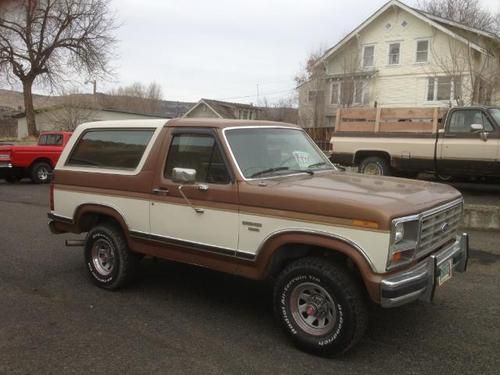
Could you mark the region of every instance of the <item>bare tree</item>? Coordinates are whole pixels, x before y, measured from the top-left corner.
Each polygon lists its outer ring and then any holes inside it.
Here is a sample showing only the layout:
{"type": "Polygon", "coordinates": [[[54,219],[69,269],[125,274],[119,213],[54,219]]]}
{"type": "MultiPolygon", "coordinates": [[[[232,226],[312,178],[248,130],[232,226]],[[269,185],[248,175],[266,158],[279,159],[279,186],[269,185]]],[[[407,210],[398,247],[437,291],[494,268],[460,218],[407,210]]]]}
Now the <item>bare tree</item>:
{"type": "Polygon", "coordinates": [[[324,64],[319,64],[320,59],[326,52],[325,48],[321,46],[310,53],[301,69],[294,78],[299,89],[299,98],[302,102],[299,108],[299,122],[301,125],[312,124],[314,127],[321,126],[324,118],[326,79],[326,70],[324,64]]]}
{"type": "Polygon", "coordinates": [[[433,15],[452,20],[478,29],[498,34],[500,34],[500,13],[494,14],[487,9],[482,7],[479,0],[419,0],[416,5],[421,9],[433,15]]]}
{"type": "Polygon", "coordinates": [[[262,104],[259,108],[258,113],[258,119],[263,120],[291,123],[296,124],[298,119],[297,118],[297,110],[294,96],[287,97],[281,98],[274,103],[272,105],[265,96],[263,99],[262,104]]]}
{"type": "Polygon", "coordinates": [[[446,84],[453,85],[454,95],[454,99],[460,104],[470,105],[477,104],[491,104],[492,97],[494,89],[500,82],[500,65],[498,61],[498,56],[494,56],[493,51],[478,52],[469,45],[465,45],[461,42],[448,37],[448,53],[443,53],[443,50],[437,51],[432,46],[432,53],[434,62],[446,76],[446,84]]]}
{"type": "Polygon", "coordinates": [[[112,49],[116,41],[112,34],[116,27],[113,15],[109,8],[110,0],[12,0],[3,2],[0,6],[0,73],[6,76],[8,80],[17,79],[23,84],[24,100],[29,135],[37,134],[33,105],[32,88],[35,81],[53,86],[63,81],[70,71],[95,77],[110,74],[109,63],[112,49]]]}
{"type": "Polygon", "coordinates": [[[158,100],[162,100],[162,92],[161,85],[156,82],[152,82],[147,86],[139,82],[135,82],[128,86],[121,86],[115,89],[110,90],[108,94],[118,96],[126,96],[144,99],[158,100]]]}
{"type": "Polygon", "coordinates": [[[47,111],[47,115],[56,129],[72,131],[79,125],[85,122],[91,121],[97,108],[93,96],[82,94],[77,90],[67,91],[63,90],[62,95],[58,97],[57,104],[49,111],[47,111]]]}
{"type": "Polygon", "coordinates": [[[108,100],[112,106],[116,106],[121,107],[125,106],[131,110],[148,113],[154,113],[159,111],[162,98],[162,91],[160,83],[155,82],[145,85],[139,82],[135,82],[128,86],[123,86],[113,89],[108,92],[108,100]]]}

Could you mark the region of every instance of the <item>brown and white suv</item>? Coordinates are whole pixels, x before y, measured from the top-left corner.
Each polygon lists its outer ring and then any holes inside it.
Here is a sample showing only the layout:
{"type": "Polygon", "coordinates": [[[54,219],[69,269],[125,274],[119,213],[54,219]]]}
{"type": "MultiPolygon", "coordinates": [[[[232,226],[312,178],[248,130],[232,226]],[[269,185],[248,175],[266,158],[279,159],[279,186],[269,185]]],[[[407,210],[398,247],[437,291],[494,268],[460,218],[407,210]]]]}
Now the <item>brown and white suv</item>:
{"type": "Polygon", "coordinates": [[[89,123],[79,126],[64,150],[55,169],[49,225],[53,233],[87,233],[84,248],[86,263],[92,280],[103,289],[116,289],[127,283],[133,276],[141,256],[147,255],[205,267],[253,279],[274,278],[274,307],[277,319],[293,342],[303,349],[326,355],[344,352],[355,344],[362,336],[367,324],[367,306],[368,299],[387,308],[418,300],[432,301],[435,289],[455,273],[465,271],[468,254],[467,235],[458,235],[463,203],[460,193],[448,186],[386,177],[363,176],[338,171],[300,128],[280,123],[252,121],[177,119],[173,120],[126,121],[89,123]]]}

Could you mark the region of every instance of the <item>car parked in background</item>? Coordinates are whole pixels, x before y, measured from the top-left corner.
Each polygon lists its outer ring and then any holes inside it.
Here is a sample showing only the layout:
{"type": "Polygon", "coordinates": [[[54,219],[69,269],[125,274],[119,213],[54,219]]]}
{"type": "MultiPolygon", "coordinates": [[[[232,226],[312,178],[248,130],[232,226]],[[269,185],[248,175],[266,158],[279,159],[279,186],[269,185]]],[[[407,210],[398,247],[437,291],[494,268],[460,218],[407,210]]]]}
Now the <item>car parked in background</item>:
{"type": "Polygon", "coordinates": [[[331,158],[333,162],[348,166],[357,166],[360,173],[376,175],[393,175],[407,177],[414,177],[420,172],[432,173],[444,180],[454,177],[468,178],[487,177],[500,177],[500,108],[481,106],[472,107],[456,107],[449,109],[434,128],[431,122],[425,122],[421,117],[424,112],[433,112],[433,109],[382,109],[382,117],[385,112],[389,113],[412,112],[413,119],[393,118],[381,123],[378,127],[373,127],[373,122],[347,122],[334,132],[331,138],[333,152],[331,158]]]}
{"type": "Polygon", "coordinates": [[[16,182],[23,178],[27,177],[31,179],[33,183],[41,184],[49,182],[51,173],[59,158],[64,147],[70,138],[72,133],[63,131],[41,132],[37,145],[0,145],[0,177],[11,183],[16,182]]]}

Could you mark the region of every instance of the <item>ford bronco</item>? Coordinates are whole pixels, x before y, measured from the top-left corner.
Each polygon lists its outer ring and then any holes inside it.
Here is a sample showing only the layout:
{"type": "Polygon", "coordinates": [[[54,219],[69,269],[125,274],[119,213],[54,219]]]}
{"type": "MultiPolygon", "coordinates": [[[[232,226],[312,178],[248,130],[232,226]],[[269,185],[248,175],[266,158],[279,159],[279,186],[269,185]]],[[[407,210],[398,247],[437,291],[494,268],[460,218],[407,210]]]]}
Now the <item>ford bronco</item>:
{"type": "Polygon", "coordinates": [[[371,301],[385,307],[392,307],[418,300],[431,301],[437,288],[457,273],[465,271],[468,257],[468,235],[458,233],[463,207],[462,196],[453,188],[445,185],[388,177],[351,174],[337,170],[303,130],[293,125],[261,121],[189,119],[86,123],[78,127],[56,165],[51,191],[49,226],[53,233],[87,233],[83,244],[86,265],[91,279],[101,288],[112,290],[125,286],[133,277],[140,259],[145,255],[196,265],[253,279],[270,279],[274,281],[274,309],[277,320],[291,340],[301,349],[323,355],[332,355],[347,351],[362,337],[368,322],[367,304],[371,301]]]}

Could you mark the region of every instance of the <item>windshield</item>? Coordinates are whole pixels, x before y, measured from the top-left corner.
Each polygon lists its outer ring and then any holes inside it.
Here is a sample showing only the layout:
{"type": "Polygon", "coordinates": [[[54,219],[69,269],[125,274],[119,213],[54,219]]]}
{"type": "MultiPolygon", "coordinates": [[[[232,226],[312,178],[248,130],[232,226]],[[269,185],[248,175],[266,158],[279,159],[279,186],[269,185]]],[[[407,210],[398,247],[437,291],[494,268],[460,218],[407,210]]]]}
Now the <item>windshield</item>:
{"type": "Polygon", "coordinates": [[[302,172],[312,174],[313,170],[328,169],[335,169],[327,158],[300,129],[289,128],[242,128],[240,129],[230,129],[225,132],[231,150],[242,173],[245,178],[253,178],[302,172]]]}
{"type": "Polygon", "coordinates": [[[498,126],[500,126],[500,109],[498,108],[493,108],[489,109],[490,114],[491,114],[498,126]]]}

